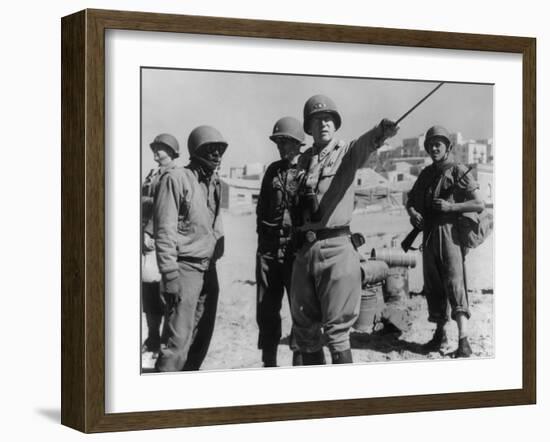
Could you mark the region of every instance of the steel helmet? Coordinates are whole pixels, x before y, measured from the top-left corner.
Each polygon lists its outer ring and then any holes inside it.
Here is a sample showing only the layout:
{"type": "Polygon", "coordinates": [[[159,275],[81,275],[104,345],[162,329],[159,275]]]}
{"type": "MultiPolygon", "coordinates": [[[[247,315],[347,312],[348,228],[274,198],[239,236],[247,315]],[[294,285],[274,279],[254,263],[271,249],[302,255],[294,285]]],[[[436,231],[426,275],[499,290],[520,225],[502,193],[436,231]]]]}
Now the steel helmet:
{"type": "Polygon", "coordinates": [[[172,150],[173,154],[173,158],[177,158],[179,155],[179,143],[175,137],[167,133],[163,133],[156,136],[153,141],[150,145],[150,148],[153,150],[160,147],[166,147],[172,150]]]}
{"type": "Polygon", "coordinates": [[[432,138],[438,138],[443,139],[446,143],[448,148],[450,149],[452,148],[452,144],[449,132],[444,127],[435,125],[428,129],[425,136],[424,147],[427,151],[428,143],[432,138]]]}
{"type": "Polygon", "coordinates": [[[273,134],[269,137],[272,141],[276,142],[276,138],[281,137],[286,137],[294,139],[302,145],[304,144],[305,135],[300,122],[296,118],[290,117],[283,117],[276,122],[273,128],[273,134]]]}
{"type": "Polygon", "coordinates": [[[325,112],[330,114],[334,117],[336,129],[337,131],[341,125],[341,117],[333,100],[324,95],[314,95],[306,101],[304,108],[303,115],[304,122],[303,125],[304,130],[307,134],[312,135],[309,127],[312,116],[318,113],[325,112]]]}
{"type": "Polygon", "coordinates": [[[203,125],[195,128],[190,134],[188,140],[188,149],[190,157],[197,156],[198,151],[203,145],[210,144],[220,144],[224,146],[224,149],[227,148],[228,144],[218,130],[211,126],[203,125]]]}

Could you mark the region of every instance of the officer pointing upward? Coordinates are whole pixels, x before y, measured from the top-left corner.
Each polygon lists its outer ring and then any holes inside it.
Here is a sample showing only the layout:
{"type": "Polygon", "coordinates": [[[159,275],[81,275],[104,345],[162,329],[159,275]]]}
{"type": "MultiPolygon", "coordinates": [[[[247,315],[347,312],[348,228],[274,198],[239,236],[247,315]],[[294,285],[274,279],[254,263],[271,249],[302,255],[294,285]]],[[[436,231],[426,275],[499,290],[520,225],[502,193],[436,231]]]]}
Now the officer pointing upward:
{"type": "Polygon", "coordinates": [[[324,364],[322,332],[326,337],[333,363],[352,363],[352,357],[349,338],[349,332],[359,313],[361,283],[360,278],[359,255],[351,243],[349,226],[352,216],[354,197],[352,186],[356,171],[365,165],[369,157],[387,138],[395,135],[398,128],[395,123],[385,120],[350,143],[336,139],[335,135],[342,123],[342,118],[334,102],[328,96],[316,95],[305,102],[303,129],[313,137],[313,145],[300,156],[299,166],[304,172],[299,188],[295,216],[299,221],[297,236],[297,252],[293,268],[291,287],[291,310],[295,335],[305,365],[324,364]]]}

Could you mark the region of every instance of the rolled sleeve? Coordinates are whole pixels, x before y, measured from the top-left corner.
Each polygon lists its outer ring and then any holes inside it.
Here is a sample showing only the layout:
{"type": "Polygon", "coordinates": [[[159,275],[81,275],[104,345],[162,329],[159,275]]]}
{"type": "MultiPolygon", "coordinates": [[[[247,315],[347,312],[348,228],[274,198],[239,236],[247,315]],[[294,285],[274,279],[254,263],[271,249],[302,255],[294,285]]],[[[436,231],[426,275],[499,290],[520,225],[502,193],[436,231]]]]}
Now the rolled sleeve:
{"type": "Polygon", "coordinates": [[[454,179],[456,183],[457,189],[457,200],[461,201],[464,200],[470,200],[476,197],[475,193],[480,187],[478,183],[475,179],[473,175],[473,169],[468,172],[468,168],[462,164],[457,164],[456,170],[454,179]]]}

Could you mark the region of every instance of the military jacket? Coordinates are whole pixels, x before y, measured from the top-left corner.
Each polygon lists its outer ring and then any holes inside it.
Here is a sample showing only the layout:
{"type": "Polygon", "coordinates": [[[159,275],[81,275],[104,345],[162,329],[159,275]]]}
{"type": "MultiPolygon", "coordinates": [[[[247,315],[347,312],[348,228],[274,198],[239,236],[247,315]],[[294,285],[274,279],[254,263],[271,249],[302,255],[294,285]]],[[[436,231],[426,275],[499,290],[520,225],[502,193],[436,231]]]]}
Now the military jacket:
{"type": "Polygon", "coordinates": [[[376,150],[376,139],[378,131],[374,128],[350,143],[333,139],[327,146],[320,150],[313,146],[306,150],[299,159],[299,169],[304,171],[300,185],[299,194],[308,186],[312,186],[319,204],[316,214],[308,213],[303,204],[298,203],[295,208],[299,213],[296,217],[301,216],[300,231],[346,226],[350,225],[354,204],[354,190],[352,185],[355,179],[356,171],[360,168],[365,167],[370,154],[376,150]]]}
{"type": "Polygon", "coordinates": [[[290,164],[284,160],[279,160],[271,164],[267,169],[263,179],[256,209],[257,229],[260,253],[267,253],[280,251],[284,252],[289,244],[293,224],[291,209],[297,194],[300,170],[296,164],[290,164]]]}
{"type": "Polygon", "coordinates": [[[220,213],[220,184],[217,175],[213,175],[208,182],[200,181],[197,171],[181,167],[169,170],[164,173],[159,183],[155,197],[154,218],[154,227],[158,266],[161,273],[166,274],[178,269],[177,259],[190,260],[201,270],[207,270],[212,258],[217,241],[224,235],[220,213]]]}
{"type": "Polygon", "coordinates": [[[446,222],[455,218],[456,214],[452,213],[448,214],[443,214],[439,212],[432,212],[431,205],[434,198],[441,198],[451,202],[463,202],[472,198],[475,190],[480,187],[472,175],[471,171],[467,173],[468,169],[465,165],[451,162],[445,167],[436,167],[433,163],[423,169],[408,195],[407,202],[407,207],[412,207],[422,215],[425,221],[426,228],[437,222],[446,222]]]}
{"type": "Polygon", "coordinates": [[[172,161],[167,167],[163,168],[158,167],[150,170],[144,180],[142,187],[142,195],[141,199],[142,209],[142,226],[146,231],[152,235],[152,221],[154,205],[154,196],[161,177],[167,170],[175,168],[176,164],[172,161]]]}
{"type": "Polygon", "coordinates": [[[297,164],[289,166],[287,161],[280,160],[271,164],[267,169],[263,179],[256,209],[257,221],[257,231],[259,235],[269,234],[270,232],[280,230],[289,231],[292,225],[289,209],[296,195],[298,184],[297,178],[298,172],[297,164]]]}

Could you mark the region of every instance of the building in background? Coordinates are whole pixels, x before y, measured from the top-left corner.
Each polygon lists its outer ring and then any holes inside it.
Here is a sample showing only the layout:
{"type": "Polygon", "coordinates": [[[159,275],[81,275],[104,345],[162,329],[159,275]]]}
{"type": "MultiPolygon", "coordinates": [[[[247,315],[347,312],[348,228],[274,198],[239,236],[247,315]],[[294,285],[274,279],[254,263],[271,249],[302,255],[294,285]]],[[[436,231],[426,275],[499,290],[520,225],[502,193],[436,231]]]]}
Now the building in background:
{"type": "Polygon", "coordinates": [[[481,194],[482,199],[485,203],[487,207],[493,207],[494,199],[494,185],[493,164],[474,164],[472,171],[473,175],[479,185],[479,190],[481,194]]]}
{"type": "MultiPolygon", "coordinates": [[[[432,163],[424,148],[424,134],[414,137],[404,138],[401,146],[394,147],[386,143],[368,158],[367,167],[357,170],[354,182],[357,208],[363,208],[372,205],[387,207],[403,202],[423,168],[432,163]]],[[[249,163],[242,166],[229,168],[229,173],[221,174],[222,192],[221,208],[237,213],[247,213],[255,210],[266,165],[259,163],[249,163]]],[[[490,206],[493,202],[493,139],[466,140],[460,132],[450,134],[455,160],[464,164],[474,166],[472,173],[480,185],[483,200],[490,206]]]]}
{"type": "MultiPolygon", "coordinates": [[[[244,166],[238,167],[239,166],[235,167],[230,167],[228,177],[232,179],[234,179],[241,178],[244,174],[244,166]]],[[[227,176],[222,174],[221,174],[220,176],[227,176]]]]}
{"type": "Polygon", "coordinates": [[[220,177],[221,187],[221,208],[237,213],[246,213],[253,212],[257,203],[260,191],[261,183],[260,179],[254,180],[250,179],[234,178],[220,177]]]}
{"type": "Polygon", "coordinates": [[[428,156],[424,148],[424,136],[423,134],[416,137],[407,138],[403,139],[403,143],[401,157],[426,157],[428,156]]]}
{"type": "Polygon", "coordinates": [[[476,140],[476,142],[482,144],[486,145],[487,159],[487,163],[492,163],[494,154],[493,153],[493,140],[494,139],[490,138],[488,139],[484,139],[476,140]]]}
{"type": "Polygon", "coordinates": [[[485,144],[474,141],[468,141],[454,146],[453,151],[456,161],[465,164],[484,164],[488,162],[487,145],[485,144]]]}

